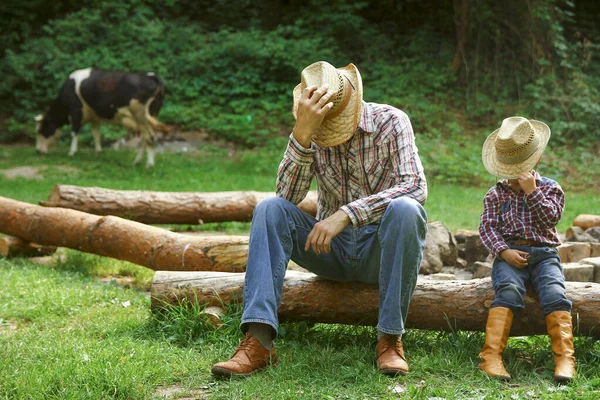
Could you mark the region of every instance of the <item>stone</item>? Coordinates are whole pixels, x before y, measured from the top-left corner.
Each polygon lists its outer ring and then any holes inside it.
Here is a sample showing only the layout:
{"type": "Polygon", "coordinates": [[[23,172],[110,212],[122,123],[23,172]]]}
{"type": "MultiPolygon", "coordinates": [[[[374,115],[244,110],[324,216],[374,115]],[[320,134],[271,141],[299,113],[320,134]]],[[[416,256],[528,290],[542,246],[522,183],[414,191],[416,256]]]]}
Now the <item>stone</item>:
{"type": "Polygon", "coordinates": [[[569,263],[562,264],[563,269],[566,281],[581,282],[593,282],[594,278],[594,266],[587,264],[583,264],[579,262],[575,262],[569,263]]]}
{"type": "Polygon", "coordinates": [[[572,242],[566,242],[558,246],[558,254],[562,263],[571,263],[576,262],[582,259],[590,257],[591,253],[591,248],[590,244],[586,243],[572,242]]]}
{"type": "Polygon", "coordinates": [[[471,230],[461,230],[456,232],[455,237],[458,247],[458,256],[466,260],[468,269],[472,266],[475,261],[484,261],[489,253],[481,241],[479,232],[471,230]]]}
{"type": "Polygon", "coordinates": [[[432,280],[439,280],[443,281],[448,280],[455,280],[456,278],[457,277],[453,274],[439,273],[435,273],[437,274],[431,274],[431,276],[430,276],[432,280]]]}
{"type": "Polygon", "coordinates": [[[442,267],[445,265],[451,266],[455,265],[457,258],[457,248],[456,243],[452,234],[448,228],[444,226],[439,222],[432,222],[427,225],[428,231],[426,237],[426,242],[423,254],[423,259],[420,266],[420,273],[425,274],[433,274],[441,271],[442,267]]]}
{"type": "Polygon", "coordinates": [[[492,273],[492,264],[487,262],[477,262],[473,264],[474,273],[473,271],[473,279],[479,279],[483,278],[490,277],[492,273]]]}
{"type": "Polygon", "coordinates": [[[468,265],[468,263],[465,259],[458,257],[455,264],[455,268],[462,269],[466,269],[468,265]]]}
{"type": "Polygon", "coordinates": [[[593,276],[593,282],[600,283],[600,257],[595,257],[593,258],[586,258],[581,260],[580,263],[588,265],[592,265],[594,269],[593,276]]]}

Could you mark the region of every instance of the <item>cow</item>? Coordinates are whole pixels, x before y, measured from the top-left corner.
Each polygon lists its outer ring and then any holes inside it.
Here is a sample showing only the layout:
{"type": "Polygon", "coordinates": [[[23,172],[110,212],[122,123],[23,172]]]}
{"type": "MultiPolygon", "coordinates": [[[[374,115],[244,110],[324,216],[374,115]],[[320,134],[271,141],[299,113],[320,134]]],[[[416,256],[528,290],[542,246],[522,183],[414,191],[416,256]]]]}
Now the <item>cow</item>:
{"type": "Polygon", "coordinates": [[[58,96],[51,104],[45,115],[36,117],[36,150],[41,153],[47,153],[49,144],[56,140],[63,125],[69,123],[72,131],[72,140],[69,155],[75,155],[78,147],[78,133],[84,124],[91,122],[96,153],[102,150],[100,138],[100,123],[120,124],[129,130],[141,133],[141,146],[135,159],[134,166],[142,160],[144,152],[147,152],[147,168],[154,167],[154,131],[169,132],[169,128],[156,119],[164,100],[165,88],[159,77],[153,72],[128,72],[90,68],[73,71],[63,84],[58,96]]]}

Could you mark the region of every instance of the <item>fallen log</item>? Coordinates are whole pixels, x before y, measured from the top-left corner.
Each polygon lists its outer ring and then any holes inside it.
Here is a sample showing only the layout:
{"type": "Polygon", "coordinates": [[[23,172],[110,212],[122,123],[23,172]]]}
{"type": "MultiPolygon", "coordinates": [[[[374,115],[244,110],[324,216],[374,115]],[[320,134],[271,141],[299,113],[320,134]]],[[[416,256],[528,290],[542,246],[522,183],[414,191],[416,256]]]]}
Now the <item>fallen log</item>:
{"type": "Polygon", "coordinates": [[[164,229],[112,216],[98,216],[74,210],[58,208],[49,208],[0,197],[0,232],[42,245],[65,247],[85,252],[127,261],[156,270],[243,271],[246,267],[248,247],[248,236],[194,236],[170,232],[164,229]]]}
{"type": "MultiPolygon", "coordinates": [[[[361,325],[375,325],[377,321],[379,292],[377,286],[358,283],[342,283],[325,280],[313,274],[294,271],[287,271],[279,314],[281,320],[290,321],[305,320],[315,322],[361,325]]],[[[457,330],[484,331],[490,304],[495,296],[489,278],[464,281],[419,281],[411,302],[407,323],[408,328],[452,331],[457,330]]],[[[208,306],[221,306],[228,303],[242,301],[244,274],[208,272],[180,272],[156,271],[151,290],[151,306],[153,310],[160,310],[167,304],[199,303],[208,306]]],[[[590,283],[566,282],[568,295],[573,304],[574,325],[579,327],[579,334],[600,337],[600,284],[590,283]]],[[[511,336],[546,334],[545,320],[537,299],[528,295],[526,299],[526,310],[516,319],[511,331],[511,336]]]]}
{"type": "Polygon", "coordinates": [[[57,250],[57,246],[45,246],[25,241],[19,238],[13,237],[0,237],[0,255],[7,258],[12,257],[35,257],[51,255],[57,250]]]}
{"type": "MultiPolygon", "coordinates": [[[[48,207],[56,207],[73,209],[97,215],[112,215],[148,224],[197,224],[228,221],[250,221],[255,207],[261,200],[275,196],[275,193],[251,191],[211,192],[170,192],[113,190],[96,187],[85,187],[66,185],[56,185],[49,194],[47,201],[39,204],[48,207]]],[[[297,207],[312,215],[316,215],[316,191],[311,191],[297,207]]]]}
{"type": "Polygon", "coordinates": [[[600,215],[582,214],[574,218],[573,225],[576,226],[581,227],[584,231],[590,228],[600,226],[600,215]]]}

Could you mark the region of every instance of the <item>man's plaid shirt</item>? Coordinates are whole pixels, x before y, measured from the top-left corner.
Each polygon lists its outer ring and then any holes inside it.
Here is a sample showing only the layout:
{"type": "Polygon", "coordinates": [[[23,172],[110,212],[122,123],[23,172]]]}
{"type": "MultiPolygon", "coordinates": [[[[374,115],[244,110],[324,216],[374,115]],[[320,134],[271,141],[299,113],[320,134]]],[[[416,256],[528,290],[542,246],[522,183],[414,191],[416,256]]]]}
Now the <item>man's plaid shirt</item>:
{"type": "Polygon", "coordinates": [[[303,148],[291,134],[289,143],[279,168],[276,187],[277,195],[297,204],[304,199],[310,187],[312,179],[316,178],[318,189],[317,220],[323,220],[340,209],[347,213],[354,227],[380,222],[387,205],[394,199],[406,195],[424,205],[427,197],[427,183],[418,153],[410,120],[405,113],[391,106],[363,102],[361,116],[356,133],[349,141],[338,146],[322,148],[311,142],[311,149],[303,148]]]}
{"type": "Polygon", "coordinates": [[[484,210],[481,217],[479,230],[482,242],[491,253],[497,257],[500,252],[509,248],[508,241],[519,239],[526,239],[546,244],[551,247],[560,246],[560,240],[555,227],[561,218],[564,208],[564,192],[558,183],[548,178],[544,178],[534,171],[534,176],[537,188],[528,196],[522,191],[516,192],[509,187],[508,181],[502,180],[489,190],[484,198],[484,210]]]}

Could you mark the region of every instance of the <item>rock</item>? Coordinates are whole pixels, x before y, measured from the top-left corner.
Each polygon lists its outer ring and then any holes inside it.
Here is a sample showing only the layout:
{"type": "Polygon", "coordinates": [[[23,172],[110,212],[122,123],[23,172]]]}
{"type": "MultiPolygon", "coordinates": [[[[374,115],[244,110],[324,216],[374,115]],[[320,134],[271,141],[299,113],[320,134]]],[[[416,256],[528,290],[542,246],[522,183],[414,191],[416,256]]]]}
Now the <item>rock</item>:
{"type": "Polygon", "coordinates": [[[460,269],[456,271],[455,275],[457,280],[469,280],[473,279],[473,273],[462,269],[460,269]]]}
{"type": "Polygon", "coordinates": [[[462,269],[466,269],[468,265],[467,261],[464,259],[459,257],[456,262],[455,264],[455,268],[462,269]]]}
{"type": "Polygon", "coordinates": [[[594,228],[590,228],[585,231],[586,234],[597,239],[597,242],[600,242],[600,227],[592,227],[594,228]]]}
{"type": "Polygon", "coordinates": [[[458,245],[458,256],[466,260],[467,262],[467,267],[471,267],[476,261],[484,261],[489,253],[481,241],[480,236],[478,231],[466,230],[461,230],[455,233],[455,238],[458,245]]]}
{"type": "Polygon", "coordinates": [[[566,242],[558,246],[558,253],[562,264],[563,263],[572,263],[591,256],[591,248],[588,243],[570,242],[566,242]]]}
{"type": "Polygon", "coordinates": [[[581,282],[593,282],[594,278],[594,266],[589,264],[584,264],[577,262],[569,263],[562,264],[566,281],[581,282]]]}
{"type": "MultiPolygon", "coordinates": [[[[600,240],[590,234],[586,231],[584,232],[576,233],[568,238],[567,241],[570,242],[575,242],[592,243],[596,243],[600,242],[600,240]]],[[[591,228],[594,229],[596,228],[591,228]]]]}
{"type": "Polygon", "coordinates": [[[436,273],[429,276],[433,280],[439,280],[443,281],[448,280],[455,280],[456,278],[457,277],[453,274],[440,273],[436,273]]]}
{"type": "Polygon", "coordinates": [[[593,282],[600,283],[600,257],[595,257],[593,258],[586,258],[581,260],[580,263],[588,265],[592,265],[594,269],[593,276],[593,282]]]}
{"type": "Polygon", "coordinates": [[[565,237],[568,239],[565,241],[573,241],[569,239],[576,234],[579,234],[584,232],[584,229],[580,227],[576,226],[571,226],[566,230],[565,237]]]}
{"type": "Polygon", "coordinates": [[[600,257],[600,243],[591,243],[589,244],[590,248],[590,257],[600,257]]]}
{"type": "Polygon", "coordinates": [[[426,244],[423,253],[423,259],[420,268],[420,273],[425,274],[431,274],[439,272],[445,264],[449,266],[455,265],[457,258],[457,247],[453,236],[449,229],[444,226],[439,222],[432,222],[428,224],[428,230],[426,238],[426,244]]]}
{"type": "Polygon", "coordinates": [[[490,277],[492,272],[492,264],[487,262],[476,262],[473,264],[473,268],[474,272],[473,275],[473,279],[479,279],[483,278],[490,277]]]}

